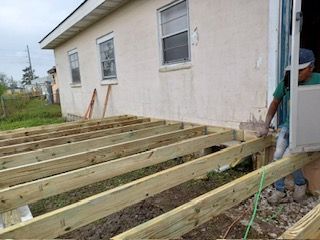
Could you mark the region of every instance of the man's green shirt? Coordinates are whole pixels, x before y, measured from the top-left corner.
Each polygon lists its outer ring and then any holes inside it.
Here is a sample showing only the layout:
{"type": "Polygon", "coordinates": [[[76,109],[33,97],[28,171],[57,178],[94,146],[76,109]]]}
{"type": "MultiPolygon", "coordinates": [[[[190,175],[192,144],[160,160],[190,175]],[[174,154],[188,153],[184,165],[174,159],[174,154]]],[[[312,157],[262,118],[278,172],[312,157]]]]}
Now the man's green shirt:
{"type": "MultiPolygon", "coordinates": [[[[274,97],[275,98],[281,101],[283,98],[283,97],[287,95],[289,99],[290,97],[290,92],[285,88],[284,81],[281,81],[278,85],[273,95],[274,97]]],[[[300,86],[305,85],[311,85],[320,84],[320,73],[313,73],[310,79],[299,84],[300,86]]],[[[283,125],[289,127],[289,112],[287,115],[287,118],[283,125]]],[[[288,110],[289,108],[289,101],[288,103],[288,110]]]]}

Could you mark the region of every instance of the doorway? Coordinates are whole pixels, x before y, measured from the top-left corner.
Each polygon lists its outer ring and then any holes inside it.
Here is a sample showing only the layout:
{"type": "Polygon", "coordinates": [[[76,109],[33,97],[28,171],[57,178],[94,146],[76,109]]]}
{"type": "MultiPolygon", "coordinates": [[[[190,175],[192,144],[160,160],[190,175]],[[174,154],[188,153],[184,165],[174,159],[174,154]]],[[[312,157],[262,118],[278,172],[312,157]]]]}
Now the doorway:
{"type": "MultiPolygon", "coordinates": [[[[303,24],[302,31],[300,35],[300,47],[309,49],[313,50],[316,59],[315,66],[315,72],[320,72],[320,0],[302,0],[302,4],[303,20],[303,24]]],[[[280,82],[284,77],[284,70],[287,65],[289,65],[291,44],[292,20],[292,10],[293,0],[281,0],[282,11],[280,20],[281,26],[280,40],[279,51],[279,64],[278,81],[280,82]]],[[[278,112],[278,126],[282,124],[287,118],[288,110],[288,98],[285,98],[282,103],[278,112]]]]}
{"type": "Polygon", "coordinates": [[[313,50],[316,59],[315,66],[315,72],[320,72],[320,1],[318,0],[303,0],[302,2],[303,22],[303,26],[301,34],[300,43],[301,48],[305,48],[313,50]]]}

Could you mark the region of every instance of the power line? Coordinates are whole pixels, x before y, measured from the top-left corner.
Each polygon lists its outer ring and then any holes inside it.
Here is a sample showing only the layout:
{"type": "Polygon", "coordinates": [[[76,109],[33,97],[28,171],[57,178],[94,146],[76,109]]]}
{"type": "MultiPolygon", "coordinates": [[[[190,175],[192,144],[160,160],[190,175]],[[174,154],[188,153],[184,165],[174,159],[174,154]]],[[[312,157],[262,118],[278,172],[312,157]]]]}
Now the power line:
{"type": "Polygon", "coordinates": [[[30,71],[31,75],[31,80],[35,79],[34,78],[32,66],[31,62],[31,58],[28,45],[27,46],[27,50],[29,62],[30,71]]]}

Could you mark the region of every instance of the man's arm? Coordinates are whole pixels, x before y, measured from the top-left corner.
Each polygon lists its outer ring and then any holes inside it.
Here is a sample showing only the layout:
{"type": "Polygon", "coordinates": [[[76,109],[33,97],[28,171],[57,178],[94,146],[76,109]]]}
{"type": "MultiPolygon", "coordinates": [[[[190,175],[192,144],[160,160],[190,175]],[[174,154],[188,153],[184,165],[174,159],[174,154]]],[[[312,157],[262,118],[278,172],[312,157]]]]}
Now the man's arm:
{"type": "Polygon", "coordinates": [[[268,110],[266,117],[265,124],[263,127],[263,128],[258,134],[259,137],[266,136],[268,134],[270,125],[272,120],[274,116],[277,111],[279,105],[281,101],[280,99],[274,98],[269,107],[268,110]]]}

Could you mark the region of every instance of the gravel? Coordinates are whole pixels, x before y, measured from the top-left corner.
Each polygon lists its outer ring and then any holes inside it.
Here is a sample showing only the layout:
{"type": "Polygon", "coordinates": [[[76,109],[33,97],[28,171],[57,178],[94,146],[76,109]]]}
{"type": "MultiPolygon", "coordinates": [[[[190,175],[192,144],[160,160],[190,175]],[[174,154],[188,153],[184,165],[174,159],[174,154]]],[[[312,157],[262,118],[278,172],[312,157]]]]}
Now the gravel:
{"type": "MultiPolygon", "coordinates": [[[[259,223],[263,225],[265,223],[269,225],[274,228],[271,232],[267,233],[271,238],[275,238],[276,233],[282,233],[293,225],[303,217],[311,210],[320,203],[320,198],[315,196],[308,195],[306,199],[300,203],[294,202],[292,196],[292,191],[287,191],[287,202],[273,206],[268,203],[267,199],[271,194],[274,189],[273,187],[267,187],[261,194],[260,201],[258,207],[255,223],[259,223]]],[[[239,212],[244,211],[247,209],[250,209],[247,218],[251,217],[253,202],[255,197],[251,197],[240,205],[239,205],[237,209],[239,212]]],[[[259,228],[269,231],[270,229],[263,227],[259,228]]]]}

